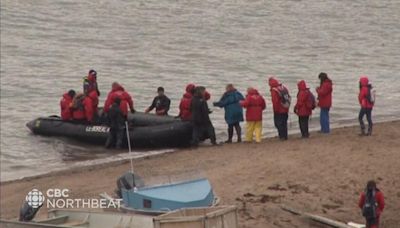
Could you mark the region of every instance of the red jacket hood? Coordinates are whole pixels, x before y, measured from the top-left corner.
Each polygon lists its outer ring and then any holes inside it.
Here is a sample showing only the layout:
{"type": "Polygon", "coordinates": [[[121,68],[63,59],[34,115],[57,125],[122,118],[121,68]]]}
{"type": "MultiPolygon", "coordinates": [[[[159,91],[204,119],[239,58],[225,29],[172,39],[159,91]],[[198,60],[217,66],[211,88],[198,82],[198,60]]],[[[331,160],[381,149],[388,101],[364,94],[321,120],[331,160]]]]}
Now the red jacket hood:
{"type": "Polygon", "coordinates": [[[299,90],[306,90],[307,89],[306,82],[304,80],[300,80],[302,81],[299,81],[297,85],[299,90]]]}
{"type": "Polygon", "coordinates": [[[362,76],[360,77],[360,81],[359,81],[361,86],[368,86],[369,82],[369,80],[367,76],[362,76]]]}
{"type": "Polygon", "coordinates": [[[188,93],[192,93],[195,88],[195,85],[193,84],[188,84],[186,87],[186,92],[188,93]]]}
{"type": "Polygon", "coordinates": [[[279,81],[273,77],[272,77],[270,78],[269,79],[269,85],[272,89],[272,87],[276,87],[280,85],[279,81]]]}
{"type": "Polygon", "coordinates": [[[70,97],[68,93],[68,92],[64,94],[63,93],[63,98],[71,100],[74,99],[70,97]]]}
{"type": "Polygon", "coordinates": [[[119,85],[116,85],[113,89],[112,87],[112,92],[119,91],[125,91],[124,88],[123,86],[122,88],[122,86],[118,84],[119,85]]]}
{"type": "Polygon", "coordinates": [[[256,89],[252,89],[248,91],[248,95],[259,95],[259,93],[256,89]]]}

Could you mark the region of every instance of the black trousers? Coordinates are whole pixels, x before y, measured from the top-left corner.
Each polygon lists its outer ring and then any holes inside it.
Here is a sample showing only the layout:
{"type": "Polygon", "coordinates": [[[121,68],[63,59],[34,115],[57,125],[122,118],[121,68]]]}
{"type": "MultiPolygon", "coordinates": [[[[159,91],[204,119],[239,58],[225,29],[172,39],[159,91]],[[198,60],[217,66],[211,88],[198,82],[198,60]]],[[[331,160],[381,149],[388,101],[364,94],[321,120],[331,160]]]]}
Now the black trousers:
{"type": "Polygon", "coordinates": [[[283,140],[287,140],[288,138],[288,129],[287,127],[288,113],[274,113],[274,124],[278,131],[279,137],[279,138],[283,140]]]}
{"type": "Polygon", "coordinates": [[[364,116],[366,116],[368,123],[368,134],[371,134],[372,132],[372,128],[373,124],[372,119],[372,108],[361,108],[359,114],[359,118],[360,126],[363,134],[365,130],[365,125],[363,120],[364,116]]]}
{"type": "Polygon", "coordinates": [[[234,129],[235,129],[237,134],[237,138],[238,142],[241,142],[241,129],[240,122],[237,122],[233,124],[228,124],[228,141],[232,141],[234,129]]]}
{"type": "Polygon", "coordinates": [[[125,127],[121,126],[120,127],[112,128],[110,128],[109,134],[106,143],[106,148],[110,148],[115,146],[117,149],[121,149],[123,144],[123,141],[125,133],[125,127]]]}
{"type": "Polygon", "coordinates": [[[212,124],[213,123],[208,123],[201,125],[193,124],[192,140],[192,144],[193,146],[197,146],[201,140],[206,138],[210,138],[212,144],[216,144],[216,139],[215,130],[212,124]]]}
{"type": "Polygon", "coordinates": [[[308,138],[309,136],[309,116],[299,116],[299,125],[301,133],[303,138],[308,138]]]}

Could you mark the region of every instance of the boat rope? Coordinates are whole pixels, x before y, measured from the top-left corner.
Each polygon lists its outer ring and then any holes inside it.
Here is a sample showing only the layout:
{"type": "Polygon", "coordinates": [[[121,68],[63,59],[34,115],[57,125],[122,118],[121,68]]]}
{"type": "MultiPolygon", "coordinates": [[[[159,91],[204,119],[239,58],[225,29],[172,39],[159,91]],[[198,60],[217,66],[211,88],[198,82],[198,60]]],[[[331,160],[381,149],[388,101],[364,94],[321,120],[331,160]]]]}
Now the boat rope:
{"type": "Polygon", "coordinates": [[[129,128],[128,121],[125,121],[126,129],[127,140],[128,144],[129,153],[130,161],[131,171],[132,175],[134,173],[133,166],[133,160],[131,146],[129,131],[129,128]]]}

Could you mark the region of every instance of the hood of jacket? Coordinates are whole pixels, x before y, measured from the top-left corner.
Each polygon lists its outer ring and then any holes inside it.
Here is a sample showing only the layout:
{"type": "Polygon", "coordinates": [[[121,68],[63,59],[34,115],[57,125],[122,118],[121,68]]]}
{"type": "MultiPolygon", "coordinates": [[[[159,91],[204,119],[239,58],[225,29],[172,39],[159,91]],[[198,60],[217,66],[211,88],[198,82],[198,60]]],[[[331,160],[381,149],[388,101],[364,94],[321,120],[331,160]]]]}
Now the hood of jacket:
{"type": "Polygon", "coordinates": [[[254,95],[259,95],[259,94],[258,90],[254,89],[251,89],[248,91],[248,95],[251,95],[249,96],[254,95]]]}
{"type": "Polygon", "coordinates": [[[70,97],[70,96],[68,92],[66,93],[64,93],[63,96],[64,99],[72,100],[74,98],[70,97]]]}
{"type": "Polygon", "coordinates": [[[124,88],[119,84],[115,84],[112,89],[113,92],[118,91],[124,91],[124,88]]]}
{"type": "Polygon", "coordinates": [[[300,80],[302,81],[299,81],[297,85],[299,90],[304,90],[308,89],[305,81],[304,80],[300,80]]]}
{"type": "Polygon", "coordinates": [[[191,93],[192,94],[195,88],[195,85],[193,84],[188,84],[186,87],[186,91],[187,93],[191,93]]]}
{"type": "Polygon", "coordinates": [[[276,87],[278,87],[280,85],[279,81],[275,78],[274,77],[270,77],[269,80],[269,85],[271,88],[276,87]]]}
{"type": "Polygon", "coordinates": [[[367,76],[361,76],[359,81],[361,86],[368,86],[369,82],[369,80],[367,76]]]}

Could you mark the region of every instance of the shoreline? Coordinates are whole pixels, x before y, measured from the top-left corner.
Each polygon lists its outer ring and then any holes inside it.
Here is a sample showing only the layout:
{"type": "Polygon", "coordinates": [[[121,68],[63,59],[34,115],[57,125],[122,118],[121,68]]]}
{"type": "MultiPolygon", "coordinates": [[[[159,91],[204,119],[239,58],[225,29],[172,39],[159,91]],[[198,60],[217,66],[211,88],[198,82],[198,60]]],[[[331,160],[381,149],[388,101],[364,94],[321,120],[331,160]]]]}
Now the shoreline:
{"type": "MultiPolygon", "coordinates": [[[[264,139],[260,144],[227,144],[215,147],[205,146],[194,149],[182,149],[169,153],[165,153],[133,160],[135,172],[146,180],[156,177],[172,177],[193,172],[202,173],[209,179],[216,193],[221,199],[221,205],[236,205],[239,210],[239,227],[249,228],[308,227],[321,227],[310,222],[281,210],[281,206],[286,205],[304,211],[344,222],[352,221],[362,223],[363,219],[357,206],[357,201],[360,193],[369,179],[375,179],[385,195],[387,206],[383,214],[381,225],[385,227],[395,227],[400,224],[400,203],[400,184],[397,180],[400,163],[400,140],[400,120],[382,123],[377,123],[374,127],[374,135],[370,137],[359,137],[359,127],[344,127],[333,129],[331,134],[325,135],[312,132],[310,139],[300,139],[298,134],[292,135],[288,141],[282,142],[275,138],[264,139]]],[[[97,198],[100,192],[114,193],[116,179],[130,169],[130,159],[54,172],[38,176],[3,182],[0,187],[1,200],[0,205],[0,217],[9,219],[16,217],[27,192],[34,188],[41,190],[52,188],[69,188],[71,198],[97,198]]],[[[47,208],[42,208],[38,216],[46,216],[47,208]]]]}
{"type": "MultiPolygon", "coordinates": [[[[54,175],[61,175],[68,172],[72,170],[75,172],[85,171],[98,168],[106,167],[110,165],[120,165],[125,164],[130,162],[130,158],[121,158],[116,160],[112,161],[101,162],[96,164],[90,164],[85,166],[83,165],[79,165],[71,167],[67,167],[59,170],[55,170],[43,173],[30,176],[26,176],[19,178],[2,181],[0,181],[0,184],[7,184],[20,181],[28,181],[54,175]]],[[[152,157],[170,153],[175,153],[184,150],[193,149],[191,148],[168,148],[160,150],[168,150],[165,152],[150,154],[145,153],[137,157],[133,158],[133,160],[138,160],[138,161],[152,157]]],[[[343,129],[360,126],[357,124],[343,124],[339,126],[330,129],[333,130],[343,129]]],[[[396,118],[387,120],[375,121],[374,124],[390,123],[395,122],[400,122],[400,119],[396,118]]],[[[277,137],[275,131],[272,133],[268,133],[266,137],[262,138],[263,141],[275,138],[277,137]],[[268,135],[271,134],[271,136],[268,135]]],[[[298,129],[289,130],[289,137],[296,136],[300,134],[298,129]],[[296,133],[290,132],[292,131],[296,131],[296,133]]],[[[310,131],[310,134],[316,134],[319,130],[310,131]]],[[[201,146],[198,148],[203,148],[209,145],[201,146]]],[[[87,161],[95,161],[98,159],[90,160],[87,161]]],[[[245,128],[244,124],[241,128],[245,128]]],[[[126,153],[128,154],[128,150],[126,153]]]]}

